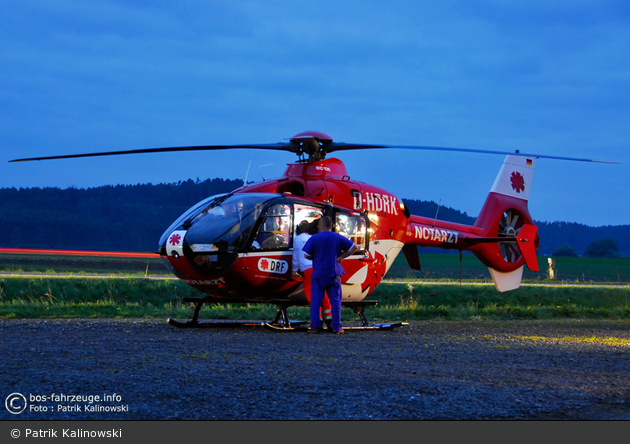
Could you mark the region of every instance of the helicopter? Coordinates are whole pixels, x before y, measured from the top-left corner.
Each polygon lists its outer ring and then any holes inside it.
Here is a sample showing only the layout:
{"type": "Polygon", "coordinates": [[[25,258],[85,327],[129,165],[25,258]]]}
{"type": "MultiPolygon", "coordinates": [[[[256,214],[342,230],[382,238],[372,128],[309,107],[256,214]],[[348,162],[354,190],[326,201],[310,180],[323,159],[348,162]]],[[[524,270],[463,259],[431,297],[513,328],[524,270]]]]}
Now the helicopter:
{"type": "Polygon", "coordinates": [[[12,162],[181,151],[195,151],[233,149],[258,149],[288,151],[299,156],[296,162],[288,164],[282,178],[247,184],[230,193],[208,197],[190,208],[167,228],[158,243],[158,252],[174,275],[190,286],[200,291],[205,296],[185,299],[196,304],[191,320],[183,323],[169,318],[168,323],[177,327],[223,327],[261,324],[236,322],[199,322],[198,315],[204,303],[267,303],[276,305],[277,313],[273,321],[262,324],[275,329],[294,330],[306,322],[291,321],[287,312],[288,307],[308,304],[300,276],[292,273],[293,240],[297,225],[305,220],[311,223],[324,216],[331,217],[334,230],[354,242],[358,250],[341,263],[346,273],[342,277],[342,305],[353,309],[360,317],[363,329],[391,329],[404,324],[400,323],[369,324],[364,308],[377,302],[365,299],[381,282],[401,251],[411,269],[421,270],[418,247],[434,247],[461,252],[470,250],[488,269],[497,290],[503,292],[517,289],[521,283],[524,267],[538,272],[536,253],[540,239],[527,206],[536,162],[540,158],[589,162],[615,163],[595,160],[523,153],[425,146],[375,145],[334,142],[330,136],[318,131],[306,131],[291,137],[288,142],[265,144],[215,145],[156,148],[18,159],[12,162]],[[506,156],[474,225],[467,225],[412,215],[399,197],[379,187],[351,179],[343,162],[327,154],[356,149],[400,149],[501,154],[506,156]]]}

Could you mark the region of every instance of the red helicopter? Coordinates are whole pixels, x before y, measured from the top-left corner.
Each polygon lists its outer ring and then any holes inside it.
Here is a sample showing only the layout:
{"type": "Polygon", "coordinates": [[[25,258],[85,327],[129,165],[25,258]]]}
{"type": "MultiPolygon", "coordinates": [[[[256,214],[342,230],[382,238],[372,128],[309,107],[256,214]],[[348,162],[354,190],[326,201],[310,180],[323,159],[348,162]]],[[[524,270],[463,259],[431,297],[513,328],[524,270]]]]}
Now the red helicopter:
{"type": "Polygon", "coordinates": [[[376,145],[338,143],[322,132],[308,131],[296,135],[287,142],[272,144],[218,145],[160,148],[20,159],[11,162],[144,153],[250,148],[289,151],[298,155],[298,161],[289,165],[281,178],[246,185],[228,194],[209,197],[195,205],[175,221],[164,233],[159,242],[159,253],[176,276],[206,296],[185,300],[197,303],[192,319],[185,324],[169,318],[169,324],[180,327],[208,327],[258,324],[198,322],[199,311],[204,303],[273,303],[279,308],[275,320],[264,325],[293,331],[298,323],[289,321],[287,307],[307,304],[301,277],[292,274],[292,243],[296,226],[303,220],[312,221],[325,215],[332,217],[335,231],[351,239],[358,247],[357,252],[342,263],[346,273],[342,278],[343,304],[358,313],[365,328],[390,329],[403,324],[391,323],[370,325],[365,315],[365,307],[376,303],[365,299],[383,279],[401,250],[412,269],[421,270],[417,246],[470,251],[488,268],[498,292],[519,288],[524,266],[538,272],[536,255],[539,239],[528,208],[528,199],[537,158],[599,162],[594,160],[531,154],[421,146],[376,145]],[[507,156],[474,225],[470,226],[412,215],[398,197],[378,187],[352,180],[343,162],[335,158],[326,158],[327,154],[347,150],[386,148],[431,150],[503,154],[507,156]]]}

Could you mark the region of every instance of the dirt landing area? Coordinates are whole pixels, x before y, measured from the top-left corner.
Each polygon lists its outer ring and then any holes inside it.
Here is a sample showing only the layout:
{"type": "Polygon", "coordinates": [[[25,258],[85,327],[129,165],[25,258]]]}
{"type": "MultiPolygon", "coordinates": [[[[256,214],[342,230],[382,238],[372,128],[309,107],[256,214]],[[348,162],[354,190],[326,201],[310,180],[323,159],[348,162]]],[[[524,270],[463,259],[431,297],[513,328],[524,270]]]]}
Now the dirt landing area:
{"type": "Polygon", "coordinates": [[[12,415],[2,406],[1,419],[384,419],[630,419],[630,331],[624,322],[584,321],[416,322],[395,331],[348,332],[342,335],[269,332],[263,329],[181,330],[169,326],[162,320],[129,319],[125,320],[37,320],[0,320],[0,384],[2,400],[13,393],[22,394],[27,401],[23,413],[12,415]]]}

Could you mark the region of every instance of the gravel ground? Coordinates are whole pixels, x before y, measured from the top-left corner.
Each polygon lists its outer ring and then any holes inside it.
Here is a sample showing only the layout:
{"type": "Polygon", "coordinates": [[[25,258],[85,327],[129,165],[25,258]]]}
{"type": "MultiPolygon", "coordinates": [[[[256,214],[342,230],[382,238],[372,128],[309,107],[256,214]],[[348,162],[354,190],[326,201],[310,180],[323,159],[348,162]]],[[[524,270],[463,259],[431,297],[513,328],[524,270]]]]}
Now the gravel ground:
{"type": "Polygon", "coordinates": [[[630,332],[627,323],[596,321],[417,322],[394,331],[355,331],[340,335],[271,332],[263,329],[187,330],[170,327],[162,320],[128,319],[124,320],[0,320],[0,398],[18,391],[26,396],[59,394],[96,395],[117,393],[121,401],[100,403],[104,406],[127,406],[128,412],[84,412],[85,402],[32,401],[21,415],[11,415],[2,407],[1,419],[462,419],[630,419],[630,332]],[[81,412],[57,411],[62,405],[81,406],[81,412]],[[48,412],[31,411],[31,407],[48,407],[48,412]]]}

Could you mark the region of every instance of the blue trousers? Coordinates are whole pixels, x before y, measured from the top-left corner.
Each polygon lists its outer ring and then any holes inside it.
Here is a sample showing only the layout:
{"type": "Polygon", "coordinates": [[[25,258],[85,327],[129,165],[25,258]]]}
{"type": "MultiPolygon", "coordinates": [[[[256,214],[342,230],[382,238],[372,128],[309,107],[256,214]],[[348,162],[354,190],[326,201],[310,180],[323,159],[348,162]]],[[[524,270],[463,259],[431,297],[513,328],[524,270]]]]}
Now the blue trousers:
{"type": "Polygon", "coordinates": [[[327,294],[330,301],[331,307],[332,321],[333,331],[338,331],[342,328],[341,323],[341,306],[342,298],[341,279],[339,275],[335,277],[312,279],[310,312],[311,328],[316,329],[321,328],[320,309],[324,295],[327,294]]]}

